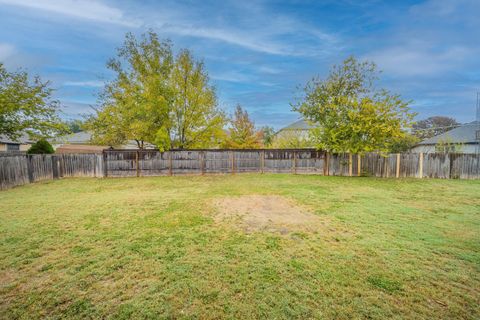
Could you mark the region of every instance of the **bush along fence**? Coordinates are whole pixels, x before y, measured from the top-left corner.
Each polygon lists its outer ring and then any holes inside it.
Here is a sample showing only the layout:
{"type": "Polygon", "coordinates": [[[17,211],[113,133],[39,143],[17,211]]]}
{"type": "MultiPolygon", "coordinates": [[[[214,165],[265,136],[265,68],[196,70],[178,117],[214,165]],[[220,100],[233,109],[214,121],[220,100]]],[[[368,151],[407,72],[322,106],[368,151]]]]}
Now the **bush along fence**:
{"type": "Polygon", "coordinates": [[[480,154],[431,154],[415,153],[382,155],[371,153],[361,155],[351,154],[332,154],[311,149],[255,149],[253,150],[176,150],[161,152],[154,150],[107,150],[100,154],[21,155],[17,154],[0,156],[0,188],[5,189],[13,186],[62,177],[110,177],[151,176],[191,174],[232,173],[252,172],[265,173],[305,173],[338,176],[367,176],[397,178],[409,177],[424,178],[445,178],[476,179],[480,178],[480,154]]]}

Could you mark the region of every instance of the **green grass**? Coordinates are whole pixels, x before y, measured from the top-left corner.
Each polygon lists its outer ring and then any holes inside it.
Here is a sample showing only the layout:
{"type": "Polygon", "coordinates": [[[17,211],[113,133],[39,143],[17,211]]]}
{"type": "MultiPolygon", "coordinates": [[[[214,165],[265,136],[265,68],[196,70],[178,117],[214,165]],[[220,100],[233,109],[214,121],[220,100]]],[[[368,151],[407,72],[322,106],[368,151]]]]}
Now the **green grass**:
{"type": "Polygon", "coordinates": [[[0,192],[0,317],[5,319],[66,318],[112,318],[116,319],[145,318],[222,318],[241,319],[264,318],[289,319],[325,318],[352,319],[358,318],[469,319],[480,318],[480,181],[438,180],[407,180],[289,175],[246,175],[229,176],[133,178],[125,179],[67,179],[35,184],[0,192]],[[324,223],[316,232],[297,231],[286,234],[267,232],[246,232],[232,224],[214,222],[212,200],[216,197],[250,194],[282,195],[310,208],[324,223]]]}

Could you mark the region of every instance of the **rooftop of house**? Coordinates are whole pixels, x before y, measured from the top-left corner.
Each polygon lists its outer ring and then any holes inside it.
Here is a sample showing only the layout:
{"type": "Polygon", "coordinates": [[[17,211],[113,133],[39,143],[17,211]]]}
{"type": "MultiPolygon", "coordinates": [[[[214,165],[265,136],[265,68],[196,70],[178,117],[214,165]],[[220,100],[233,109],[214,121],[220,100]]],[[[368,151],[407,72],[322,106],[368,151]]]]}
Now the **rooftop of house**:
{"type": "Polygon", "coordinates": [[[476,138],[476,131],[480,129],[480,123],[474,120],[473,122],[465,124],[453,129],[433,137],[425,140],[419,143],[419,145],[433,145],[438,143],[442,141],[452,143],[480,143],[476,138]]]}
{"type": "Polygon", "coordinates": [[[54,139],[53,143],[59,143],[64,144],[62,143],[73,144],[89,144],[92,136],[90,132],[84,131],[79,131],[81,132],[74,133],[59,137],[54,139]]]}
{"type": "Polygon", "coordinates": [[[314,128],[314,126],[309,124],[308,122],[302,119],[292,123],[285,127],[280,129],[279,131],[286,130],[309,130],[314,128]]]}
{"type": "MultiPolygon", "coordinates": [[[[59,137],[53,140],[52,143],[58,145],[91,145],[91,141],[92,135],[90,132],[86,131],[79,132],[59,137]]],[[[116,146],[117,148],[126,149],[134,149],[138,148],[137,143],[133,140],[129,140],[120,146],[116,146]]],[[[145,142],[145,148],[150,149],[155,148],[155,145],[145,142]]]]}
{"type": "Polygon", "coordinates": [[[0,143],[5,144],[31,144],[35,141],[31,140],[28,135],[24,133],[20,137],[16,139],[12,139],[8,137],[5,135],[0,135],[0,143]]]}
{"type": "Polygon", "coordinates": [[[109,147],[103,146],[90,145],[74,144],[66,144],[62,145],[56,149],[56,153],[102,153],[104,149],[105,150],[110,148],[109,147]]]}

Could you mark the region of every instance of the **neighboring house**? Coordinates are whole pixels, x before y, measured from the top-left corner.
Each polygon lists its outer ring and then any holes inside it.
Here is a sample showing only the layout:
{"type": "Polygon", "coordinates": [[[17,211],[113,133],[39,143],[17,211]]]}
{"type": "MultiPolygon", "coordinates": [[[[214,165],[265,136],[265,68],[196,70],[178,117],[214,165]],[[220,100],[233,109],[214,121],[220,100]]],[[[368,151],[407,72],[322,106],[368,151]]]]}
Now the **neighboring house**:
{"type": "Polygon", "coordinates": [[[476,153],[480,151],[479,143],[480,141],[480,123],[477,121],[465,124],[441,134],[425,140],[417,144],[411,151],[415,153],[432,153],[439,152],[476,153]]]}
{"type": "Polygon", "coordinates": [[[25,134],[23,134],[17,139],[11,139],[5,136],[0,136],[0,152],[26,152],[31,146],[34,142],[25,134]]]}
{"type": "Polygon", "coordinates": [[[272,147],[277,148],[309,148],[314,147],[313,143],[310,137],[310,132],[314,127],[304,120],[299,120],[279,130],[274,136],[272,144],[272,147]]]}
{"type": "Polygon", "coordinates": [[[304,120],[302,119],[297,121],[296,121],[281,129],[275,134],[278,135],[282,135],[294,133],[297,134],[306,140],[309,136],[309,131],[315,127],[311,125],[304,120]]]}
{"type": "Polygon", "coordinates": [[[52,146],[56,149],[61,146],[66,144],[79,145],[90,145],[91,143],[91,134],[87,132],[82,131],[76,133],[70,134],[52,139],[51,142],[52,146]]]}
{"type": "Polygon", "coordinates": [[[56,148],[55,153],[64,154],[69,154],[76,153],[74,154],[85,153],[97,153],[101,154],[104,150],[110,149],[110,147],[106,146],[89,145],[77,144],[64,144],[56,148]]]}
{"type": "MultiPolygon", "coordinates": [[[[85,150],[83,153],[90,153],[94,151],[102,150],[110,148],[110,146],[101,146],[91,144],[92,133],[85,131],[80,132],[71,134],[59,137],[51,141],[52,145],[56,149],[58,153],[82,153],[80,150],[85,150]],[[75,152],[76,149],[79,152],[75,152]]],[[[126,143],[120,146],[115,146],[115,148],[120,149],[138,149],[136,142],[131,140],[126,143]]],[[[145,149],[153,149],[156,147],[153,145],[145,142],[145,149]]]]}

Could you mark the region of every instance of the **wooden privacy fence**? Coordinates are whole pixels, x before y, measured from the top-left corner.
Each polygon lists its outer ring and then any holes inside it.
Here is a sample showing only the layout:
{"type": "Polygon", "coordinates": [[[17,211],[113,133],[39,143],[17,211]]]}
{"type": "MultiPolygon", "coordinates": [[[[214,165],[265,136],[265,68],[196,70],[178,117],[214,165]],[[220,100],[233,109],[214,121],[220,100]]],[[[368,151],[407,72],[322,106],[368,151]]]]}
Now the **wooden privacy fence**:
{"type": "Polygon", "coordinates": [[[102,154],[66,154],[44,155],[6,154],[0,156],[0,189],[5,189],[11,187],[44,180],[48,180],[63,177],[103,177],[103,158],[102,154]]]}
{"type": "Polygon", "coordinates": [[[371,153],[362,155],[350,154],[332,154],[311,149],[255,149],[253,150],[177,150],[162,152],[155,150],[107,150],[100,154],[8,155],[0,156],[0,188],[3,189],[32,182],[63,177],[76,177],[80,176],[95,177],[156,176],[165,175],[256,172],[261,173],[306,173],[339,176],[367,176],[400,178],[413,177],[476,179],[480,178],[480,154],[432,154],[414,153],[382,155],[371,153]]]}

